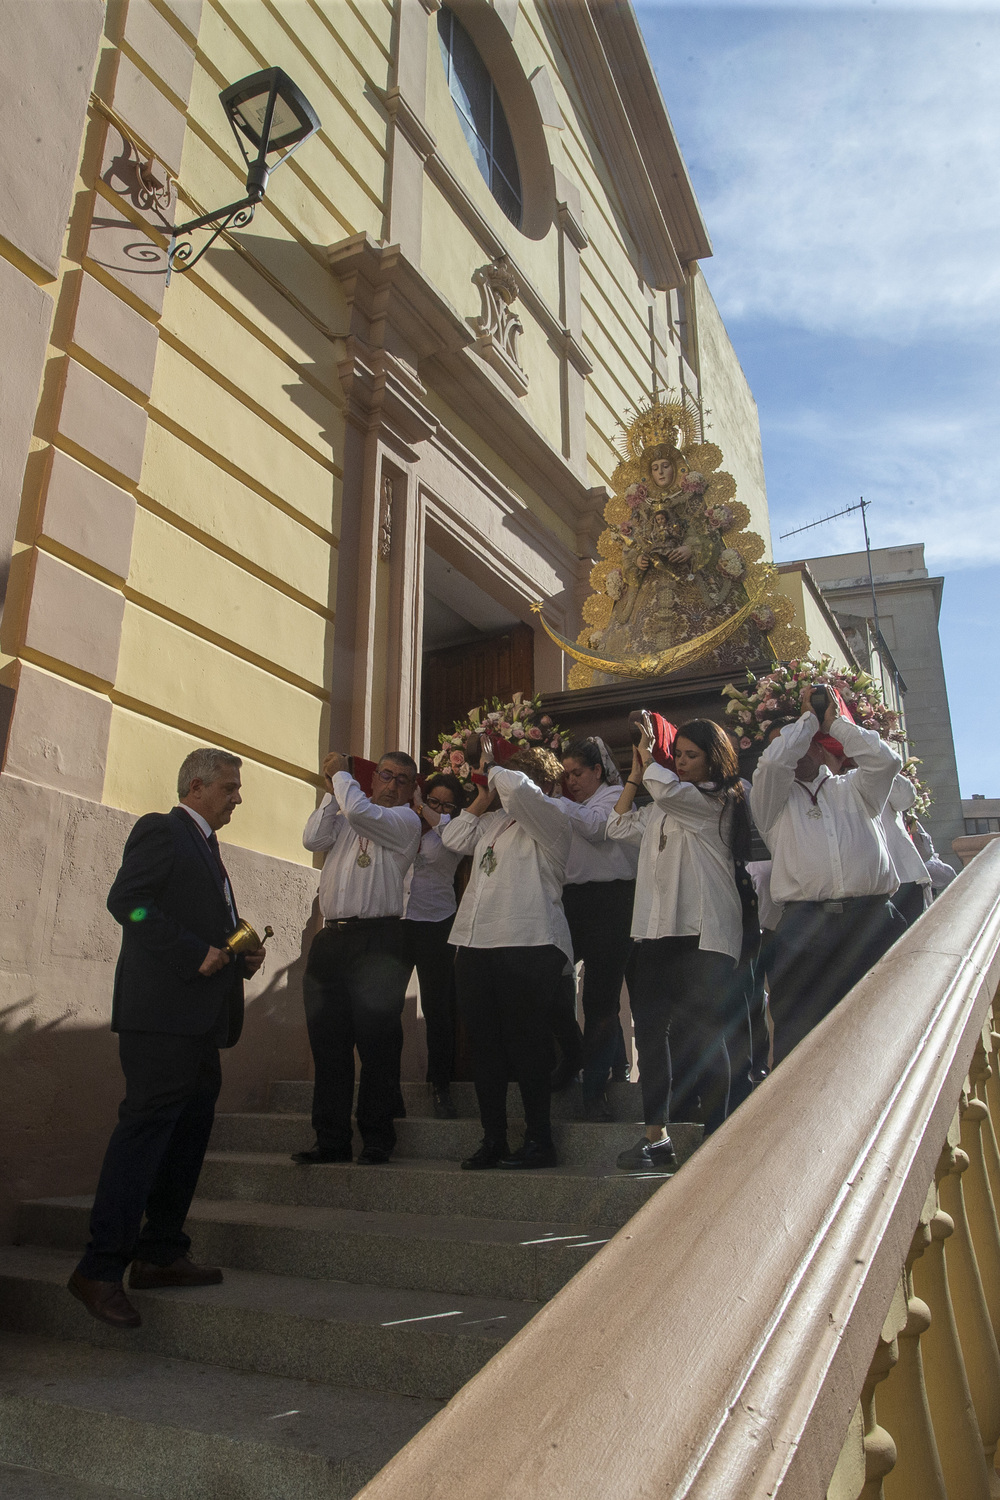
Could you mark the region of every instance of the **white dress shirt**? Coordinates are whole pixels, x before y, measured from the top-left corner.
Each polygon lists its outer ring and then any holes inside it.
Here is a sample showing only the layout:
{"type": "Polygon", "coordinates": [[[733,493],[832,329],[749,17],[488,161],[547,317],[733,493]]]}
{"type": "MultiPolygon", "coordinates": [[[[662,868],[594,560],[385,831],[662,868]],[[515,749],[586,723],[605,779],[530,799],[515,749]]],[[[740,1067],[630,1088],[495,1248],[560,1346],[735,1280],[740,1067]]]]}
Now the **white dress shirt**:
{"type": "Polygon", "coordinates": [[[410,806],[380,807],[371,801],[348,772],[342,771],[332,777],[333,794],[327,794],[307,822],[303,835],[304,848],[313,851],[327,851],[319,882],[319,904],[324,919],[366,918],[402,915],[404,878],[419,848],[422,825],[418,815],[410,806]],[[358,865],[359,856],[370,862],[358,865]]]}
{"type": "Polygon", "coordinates": [[[901,814],[913,805],[917,797],[916,789],[911,781],[901,774],[896,774],[881,814],[881,820],[889,853],[900,883],[914,883],[929,887],[931,883],[931,875],[925,863],[905,828],[901,814]]]}
{"type": "MultiPolygon", "coordinates": [[[[207,820],[196,810],[185,803],[178,803],[194,822],[207,842],[209,842],[214,832],[207,820]]],[[[228,875],[224,875],[223,882],[224,893],[230,917],[235,928],[237,924],[236,910],[228,875]]]]}
{"type": "Polygon", "coordinates": [[[855,761],[858,768],[835,777],[824,764],[813,782],[797,783],[794,770],[820,728],[816,716],[809,710],[793,724],[786,726],[764,751],[753,776],[751,802],[754,819],[772,855],[771,894],[776,902],[840,900],[848,897],[893,894],[899,883],[888,851],[880,815],[902,761],[894,750],[875,733],[836,717],[829,732],[843,745],[844,753],[855,761]]]}
{"type": "Polygon", "coordinates": [[[761,928],[774,931],[779,924],[784,908],[773,900],[770,887],[772,866],[772,860],[762,860],[747,863],[746,868],[753,882],[758,903],[758,917],[761,928]]]}
{"type": "Polygon", "coordinates": [[[461,855],[472,853],[472,876],[458,909],[450,939],[453,945],[472,948],[556,946],[572,961],[572,945],[561,899],[571,841],[571,825],[560,799],[550,798],[523,773],[492,765],[489,772],[489,788],[499,794],[503,809],[476,816],[464,810],[441,834],[443,844],[461,855]]]}
{"type": "Polygon", "coordinates": [[[418,852],[404,882],[404,919],[413,921],[440,922],[452,917],[457,907],[454,885],[455,872],[462,857],[461,852],[450,849],[442,842],[441,833],[452,818],[443,813],[437,826],[423,832],[418,852]]]}
{"type": "Polygon", "coordinates": [[[725,812],[720,832],[720,803],[693,784],[680,781],[674,772],[653,762],[646,767],[643,778],[655,804],[610,817],[607,830],[608,838],[639,844],[639,861],[631,934],[637,941],[673,936],[699,936],[699,948],[724,953],[738,960],[742,944],[742,910],[731,851],[726,836],[732,814],[725,812]]]}
{"type": "Polygon", "coordinates": [[[607,837],[607,824],[623,787],[601,783],[590,797],[579,803],[565,797],[558,799],[570,818],[572,833],[570,853],[567,861],[565,885],[621,880],[635,880],[638,861],[638,850],[634,845],[620,841],[610,841],[607,837]]]}

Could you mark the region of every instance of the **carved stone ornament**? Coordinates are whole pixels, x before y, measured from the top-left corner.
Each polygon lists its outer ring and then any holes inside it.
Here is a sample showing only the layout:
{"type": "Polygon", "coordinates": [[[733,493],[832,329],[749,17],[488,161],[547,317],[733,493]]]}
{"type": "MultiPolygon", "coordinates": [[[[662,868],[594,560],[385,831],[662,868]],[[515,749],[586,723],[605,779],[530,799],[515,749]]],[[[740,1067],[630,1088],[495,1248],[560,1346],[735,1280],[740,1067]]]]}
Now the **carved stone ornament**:
{"type": "Polygon", "coordinates": [[[528,377],[521,365],[518,354],[518,341],[523,331],[523,325],[512,305],[520,295],[520,286],[508,256],[502,254],[486,265],[477,269],[472,278],[480,293],[482,305],[480,316],[472,322],[477,335],[476,351],[495,369],[518,396],[526,395],[528,387],[528,377]]]}
{"type": "Polygon", "coordinates": [[[388,560],[391,554],[392,538],[392,516],[393,482],[391,477],[384,475],[382,479],[378,534],[378,555],[384,560],[388,560]]]}

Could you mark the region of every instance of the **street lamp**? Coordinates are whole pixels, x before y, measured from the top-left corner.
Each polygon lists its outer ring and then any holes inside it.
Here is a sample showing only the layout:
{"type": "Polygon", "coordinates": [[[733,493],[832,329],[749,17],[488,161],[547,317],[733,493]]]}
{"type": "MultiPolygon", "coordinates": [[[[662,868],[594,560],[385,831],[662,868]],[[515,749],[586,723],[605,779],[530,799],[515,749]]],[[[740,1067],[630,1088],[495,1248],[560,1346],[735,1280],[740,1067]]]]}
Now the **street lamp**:
{"type": "Polygon", "coordinates": [[[173,271],[182,272],[191,269],[226,228],[244,228],[252,219],[256,206],[264,197],[270,175],[306,140],[320,129],[319,118],[299,88],[281,68],[272,66],[226,87],[219,96],[247,167],[246,198],[172,228],[167,255],[167,284],[173,271]],[[190,241],[178,242],[196,229],[211,226],[214,232],[196,254],[190,241]],[[256,152],[255,158],[247,152],[244,137],[256,152]],[[267,162],[272,154],[279,153],[276,161],[267,162]]]}

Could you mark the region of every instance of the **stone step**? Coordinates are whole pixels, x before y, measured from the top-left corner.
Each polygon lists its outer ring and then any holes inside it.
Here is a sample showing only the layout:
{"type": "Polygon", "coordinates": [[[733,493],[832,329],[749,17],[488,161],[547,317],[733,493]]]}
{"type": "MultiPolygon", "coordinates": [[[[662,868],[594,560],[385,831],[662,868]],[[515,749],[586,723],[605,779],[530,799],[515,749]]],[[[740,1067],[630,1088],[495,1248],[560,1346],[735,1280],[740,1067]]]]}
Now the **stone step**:
{"type": "MultiPolygon", "coordinates": [[[[264,1113],[217,1114],[211,1140],[212,1151],[242,1152],[291,1153],[310,1147],[316,1139],[307,1115],[264,1113]]],[[[483,1135],[478,1119],[439,1120],[418,1117],[396,1120],[397,1145],[393,1156],[400,1159],[426,1159],[459,1162],[477,1150],[483,1135]]],[[[632,1145],[643,1131],[641,1124],[619,1122],[598,1124],[553,1121],[553,1139],[561,1167],[594,1166],[614,1171],[618,1154],[632,1145]]],[[[670,1128],[679,1159],[685,1159],[701,1136],[700,1125],[677,1125],[670,1128]]],[[[511,1121],[511,1146],[517,1146],[523,1137],[523,1123],[511,1121]]],[[[355,1130],[355,1153],[361,1150],[361,1142],[355,1130]]]]}
{"type": "MultiPolygon", "coordinates": [[[[269,1108],[282,1113],[311,1113],[313,1086],[311,1080],[274,1081],[270,1090],[269,1108]]],[[[637,1083],[613,1083],[608,1085],[608,1102],[615,1120],[632,1122],[643,1119],[641,1091],[637,1083]]],[[[575,1083],[551,1096],[552,1120],[582,1120],[583,1102],[581,1084],[575,1083]]],[[[433,1117],[433,1097],[430,1085],[423,1083],[402,1083],[401,1089],[408,1117],[433,1117]]],[[[456,1082],[451,1085],[451,1096],[461,1118],[478,1119],[479,1114],[474,1085],[470,1082],[456,1082]]],[[[508,1107],[511,1118],[521,1119],[522,1105],[516,1084],[510,1084],[508,1091],[508,1107]]]]}
{"type": "Polygon", "coordinates": [[[5,1500],[140,1500],[135,1491],[128,1492],[101,1484],[94,1484],[38,1469],[0,1463],[0,1495],[5,1500]]]}
{"type": "Polygon", "coordinates": [[[144,1318],[141,1330],[113,1330],[93,1318],[65,1288],[78,1254],[35,1247],[0,1247],[0,1326],[9,1332],[77,1341],[118,1350],[126,1339],[129,1349],[268,1375],[440,1400],[449,1398],[538,1311],[539,1303],[392,1288],[226,1269],[223,1285],[128,1293],[144,1318]]]}
{"type": "Polygon", "coordinates": [[[304,1380],[253,1374],[136,1351],[123,1332],[118,1349],[11,1334],[0,1336],[0,1462],[74,1477],[81,1482],[130,1491],[159,1500],[348,1500],[441,1408],[441,1401],[331,1386],[304,1380]]]}
{"type": "MultiPolygon", "coordinates": [[[[611,1227],[596,1228],[578,1223],[511,1221],[441,1215],[390,1213],[224,1200],[195,1199],[187,1221],[195,1261],[286,1276],[474,1296],[541,1302],[555,1294],[615,1232],[611,1227]]],[[[17,1243],[72,1251],[76,1260],[87,1237],[89,1197],[38,1200],[20,1205],[17,1243]]]]}
{"type": "Polygon", "coordinates": [[[630,1173],[594,1167],[560,1168],[526,1172],[463,1172],[457,1162],[394,1158],[389,1164],[370,1168],[347,1164],[299,1167],[284,1153],[214,1151],[207,1154],[199,1181],[199,1193],[205,1198],[418,1214],[431,1210],[440,1214],[506,1220],[571,1222],[620,1228],[669,1178],[668,1174],[630,1173]]]}

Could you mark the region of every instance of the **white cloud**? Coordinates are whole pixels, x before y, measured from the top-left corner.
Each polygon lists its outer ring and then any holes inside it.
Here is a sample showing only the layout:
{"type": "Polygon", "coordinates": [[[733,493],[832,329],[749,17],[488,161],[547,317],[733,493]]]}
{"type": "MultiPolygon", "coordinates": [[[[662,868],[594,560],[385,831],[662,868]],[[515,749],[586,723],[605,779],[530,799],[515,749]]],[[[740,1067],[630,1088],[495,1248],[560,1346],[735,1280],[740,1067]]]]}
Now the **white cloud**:
{"type": "MultiPolygon", "coordinates": [[[[871,7],[717,11],[709,46],[700,45],[691,77],[685,75],[683,11],[647,4],[640,11],[668,105],[675,115],[717,253],[706,269],[726,318],[765,317],[809,329],[910,341],[926,330],[981,335],[1000,326],[1000,198],[996,190],[1000,122],[997,108],[1000,13],[991,10],[877,11],[871,7]]],[[[699,27],[711,20],[705,8],[699,7],[699,27]]]]}

